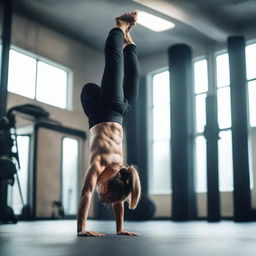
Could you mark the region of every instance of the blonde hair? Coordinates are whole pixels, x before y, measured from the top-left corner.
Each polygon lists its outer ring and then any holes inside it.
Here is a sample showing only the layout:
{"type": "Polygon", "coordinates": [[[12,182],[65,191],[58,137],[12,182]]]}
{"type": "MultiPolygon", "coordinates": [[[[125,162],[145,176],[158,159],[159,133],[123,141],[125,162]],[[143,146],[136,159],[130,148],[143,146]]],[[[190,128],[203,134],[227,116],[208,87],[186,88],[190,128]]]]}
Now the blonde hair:
{"type": "Polygon", "coordinates": [[[129,171],[131,175],[132,185],[132,190],[129,197],[129,209],[135,209],[137,206],[141,196],[141,187],[140,178],[137,169],[134,165],[131,165],[127,167],[127,171],[129,171]]]}
{"type": "Polygon", "coordinates": [[[129,209],[134,209],[136,208],[141,196],[141,185],[139,175],[137,170],[135,166],[133,165],[129,165],[131,166],[123,166],[120,170],[108,183],[106,191],[102,192],[99,192],[99,197],[102,202],[106,204],[108,204],[119,201],[128,201],[129,203],[129,209]]]}

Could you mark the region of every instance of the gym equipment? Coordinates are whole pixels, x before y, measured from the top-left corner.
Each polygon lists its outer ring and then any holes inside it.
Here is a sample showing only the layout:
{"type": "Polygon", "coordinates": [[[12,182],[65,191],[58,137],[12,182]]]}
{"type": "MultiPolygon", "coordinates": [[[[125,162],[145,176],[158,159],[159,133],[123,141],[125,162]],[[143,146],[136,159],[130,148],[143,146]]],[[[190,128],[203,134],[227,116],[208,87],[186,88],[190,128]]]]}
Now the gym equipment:
{"type": "MultiPolygon", "coordinates": [[[[80,163],[82,158],[84,141],[87,138],[85,132],[67,127],[62,125],[58,122],[49,118],[49,113],[39,106],[27,104],[26,105],[16,106],[10,109],[5,117],[0,123],[0,140],[1,144],[0,155],[1,166],[0,169],[0,221],[7,223],[13,223],[17,222],[17,216],[15,216],[12,209],[7,206],[8,190],[8,184],[14,184],[14,174],[17,178],[17,183],[19,186],[19,191],[23,207],[19,219],[27,220],[43,218],[51,219],[57,217],[62,219],[65,215],[61,208],[66,201],[71,200],[70,192],[65,200],[63,198],[63,193],[62,189],[63,185],[62,172],[62,156],[61,152],[64,138],[75,138],[78,142],[78,152],[79,156],[77,160],[77,192],[72,192],[79,194],[79,180],[81,180],[81,170],[82,166],[80,163]],[[30,140],[29,145],[29,155],[27,187],[28,191],[26,198],[23,197],[19,183],[19,179],[17,170],[20,169],[17,144],[17,135],[24,135],[29,136],[30,140]],[[23,118],[32,121],[32,125],[16,128],[15,125],[16,120],[15,115],[20,112],[23,118]],[[52,216],[53,206],[59,208],[58,213],[52,216]],[[12,150],[16,147],[14,153],[12,150]],[[62,198],[65,202],[62,202],[62,198]],[[61,202],[58,204],[55,202],[61,202]]],[[[68,207],[74,202],[67,202],[68,207]]]]}
{"type": "Polygon", "coordinates": [[[0,210],[0,221],[4,223],[16,223],[17,219],[14,214],[12,208],[7,205],[7,199],[8,195],[7,190],[8,185],[14,186],[14,177],[16,174],[18,185],[19,191],[21,199],[23,206],[25,206],[22,194],[17,170],[20,170],[20,165],[18,149],[17,144],[16,121],[14,112],[20,112],[25,114],[30,115],[36,118],[48,118],[49,113],[39,107],[29,104],[18,106],[9,109],[4,117],[0,121],[0,145],[1,143],[0,152],[0,210]]]}

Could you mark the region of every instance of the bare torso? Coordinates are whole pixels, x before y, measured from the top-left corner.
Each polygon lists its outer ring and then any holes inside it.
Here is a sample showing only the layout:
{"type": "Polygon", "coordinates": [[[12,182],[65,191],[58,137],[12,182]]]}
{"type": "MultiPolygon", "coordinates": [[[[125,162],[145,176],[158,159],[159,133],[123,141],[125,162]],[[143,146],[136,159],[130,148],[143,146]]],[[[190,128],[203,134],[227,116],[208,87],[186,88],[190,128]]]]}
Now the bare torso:
{"type": "Polygon", "coordinates": [[[105,170],[100,174],[98,181],[98,185],[110,177],[113,172],[112,168],[108,167],[123,166],[123,150],[122,146],[123,136],[123,130],[122,126],[118,123],[114,122],[104,122],[98,124],[94,126],[90,129],[90,136],[89,155],[89,159],[90,165],[96,158],[100,157],[102,165],[106,166],[105,170]]]}

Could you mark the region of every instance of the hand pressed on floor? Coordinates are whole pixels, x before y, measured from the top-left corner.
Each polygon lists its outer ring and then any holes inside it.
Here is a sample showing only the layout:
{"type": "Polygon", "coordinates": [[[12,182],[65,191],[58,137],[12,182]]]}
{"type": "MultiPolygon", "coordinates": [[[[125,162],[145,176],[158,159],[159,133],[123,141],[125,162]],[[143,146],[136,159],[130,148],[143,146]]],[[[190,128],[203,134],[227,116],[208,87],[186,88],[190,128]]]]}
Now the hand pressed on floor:
{"type": "Polygon", "coordinates": [[[85,236],[100,237],[104,236],[106,235],[98,232],[92,231],[81,231],[79,232],[78,232],[77,236],[85,236]]]}
{"type": "Polygon", "coordinates": [[[139,236],[140,234],[132,232],[125,231],[123,230],[124,231],[119,231],[118,230],[117,235],[122,235],[135,236],[139,236]]]}

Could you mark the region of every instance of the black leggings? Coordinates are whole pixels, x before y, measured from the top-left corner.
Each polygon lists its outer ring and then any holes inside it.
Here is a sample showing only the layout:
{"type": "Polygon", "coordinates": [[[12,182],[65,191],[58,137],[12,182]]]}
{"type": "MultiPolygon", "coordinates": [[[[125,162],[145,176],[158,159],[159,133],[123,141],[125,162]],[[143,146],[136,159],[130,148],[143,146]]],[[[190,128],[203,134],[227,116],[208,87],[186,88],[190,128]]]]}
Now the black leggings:
{"type": "Polygon", "coordinates": [[[133,44],[127,45],[123,51],[124,38],[124,34],[122,30],[118,28],[115,28],[110,31],[105,44],[105,67],[103,76],[101,84],[102,92],[102,97],[108,100],[122,101],[126,98],[131,105],[137,97],[138,93],[139,75],[139,65],[137,56],[136,51],[136,46],[133,44]]]}
{"type": "Polygon", "coordinates": [[[139,64],[136,52],[136,46],[133,44],[128,45],[123,50],[124,38],[124,34],[122,30],[118,28],[114,28],[110,31],[106,40],[104,52],[105,52],[105,66],[101,84],[101,87],[93,83],[89,83],[84,86],[81,95],[81,102],[85,113],[89,119],[89,128],[98,123],[110,121],[122,124],[123,119],[129,108],[134,102],[138,96],[139,78],[139,64]]]}

